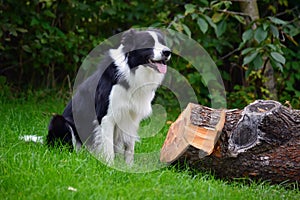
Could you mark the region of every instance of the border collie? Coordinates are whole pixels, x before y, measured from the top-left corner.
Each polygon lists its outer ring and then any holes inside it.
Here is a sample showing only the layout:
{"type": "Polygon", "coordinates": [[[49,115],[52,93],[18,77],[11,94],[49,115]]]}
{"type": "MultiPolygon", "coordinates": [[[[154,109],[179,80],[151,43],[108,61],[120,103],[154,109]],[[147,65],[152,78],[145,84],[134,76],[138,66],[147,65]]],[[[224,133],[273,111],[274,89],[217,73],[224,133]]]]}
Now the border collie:
{"type": "Polygon", "coordinates": [[[166,62],[171,58],[171,50],[165,45],[164,36],[159,30],[152,29],[141,31],[131,29],[123,33],[119,47],[108,51],[106,61],[99,64],[98,70],[79,86],[72,99],[66,107],[62,115],[57,115],[53,116],[49,124],[48,133],[46,140],[47,145],[54,146],[57,142],[68,146],[72,149],[80,149],[84,143],[94,153],[103,159],[107,164],[113,164],[116,153],[122,153],[127,164],[132,165],[134,158],[134,150],[135,142],[139,140],[137,132],[140,121],[150,115],[152,111],[151,104],[156,90],[164,78],[167,68],[166,62]]]}

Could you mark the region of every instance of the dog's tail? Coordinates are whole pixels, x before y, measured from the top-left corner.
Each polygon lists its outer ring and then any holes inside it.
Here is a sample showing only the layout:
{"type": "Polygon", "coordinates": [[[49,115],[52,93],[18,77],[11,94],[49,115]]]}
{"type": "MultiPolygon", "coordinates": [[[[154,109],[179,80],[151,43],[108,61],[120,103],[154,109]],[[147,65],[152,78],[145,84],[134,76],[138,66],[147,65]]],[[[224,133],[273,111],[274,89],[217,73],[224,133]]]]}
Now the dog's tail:
{"type": "Polygon", "coordinates": [[[30,135],[28,135],[20,136],[19,139],[27,142],[44,143],[48,146],[51,147],[60,146],[64,146],[70,149],[71,150],[76,149],[74,150],[78,150],[81,148],[82,144],[80,138],[79,138],[76,130],[72,124],[72,123],[65,119],[65,117],[61,115],[54,115],[51,120],[49,124],[48,130],[48,134],[44,142],[44,136],[30,135]]]}
{"type": "Polygon", "coordinates": [[[43,144],[44,143],[44,139],[43,136],[31,135],[26,135],[22,136],[19,136],[19,139],[22,140],[26,142],[32,142],[39,143],[43,144]]]}
{"type": "Polygon", "coordinates": [[[65,118],[63,116],[59,115],[54,115],[50,121],[48,129],[48,134],[45,139],[43,136],[31,135],[29,135],[19,136],[19,139],[24,141],[27,142],[44,143],[49,146],[52,147],[59,144],[60,145],[67,145],[71,144],[72,146],[72,129],[65,118]]]}

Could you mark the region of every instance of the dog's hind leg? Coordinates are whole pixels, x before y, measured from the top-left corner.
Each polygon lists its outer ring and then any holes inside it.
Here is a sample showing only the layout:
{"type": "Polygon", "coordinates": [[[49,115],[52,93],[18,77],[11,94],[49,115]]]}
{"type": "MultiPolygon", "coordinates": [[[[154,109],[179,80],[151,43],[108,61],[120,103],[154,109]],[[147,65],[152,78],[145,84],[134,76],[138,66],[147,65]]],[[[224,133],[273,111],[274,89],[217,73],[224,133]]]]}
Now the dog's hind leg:
{"type": "Polygon", "coordinates": [[[59,145],[59,144],[68,146],[71,150],[73,147],[74,141],[75,139],[74,132],[72,128],[64,117],[60,115],[54,115],[51,120],[48,129],[48,134],[46,139],[46,143],[48,146],[52,146],[59,145]]]}

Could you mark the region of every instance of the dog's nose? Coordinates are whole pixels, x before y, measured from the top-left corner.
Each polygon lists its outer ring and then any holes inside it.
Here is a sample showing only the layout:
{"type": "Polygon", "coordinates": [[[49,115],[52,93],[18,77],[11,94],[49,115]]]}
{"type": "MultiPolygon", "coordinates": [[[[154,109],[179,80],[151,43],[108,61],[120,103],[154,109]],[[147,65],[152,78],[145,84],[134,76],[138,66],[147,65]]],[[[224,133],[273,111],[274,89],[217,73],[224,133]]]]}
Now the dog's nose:
{"type": "Polygon", "coordinates": [[[163,50],[162,53],[167,59],[171,54],[171,51],[169,50],[163,50]]]}

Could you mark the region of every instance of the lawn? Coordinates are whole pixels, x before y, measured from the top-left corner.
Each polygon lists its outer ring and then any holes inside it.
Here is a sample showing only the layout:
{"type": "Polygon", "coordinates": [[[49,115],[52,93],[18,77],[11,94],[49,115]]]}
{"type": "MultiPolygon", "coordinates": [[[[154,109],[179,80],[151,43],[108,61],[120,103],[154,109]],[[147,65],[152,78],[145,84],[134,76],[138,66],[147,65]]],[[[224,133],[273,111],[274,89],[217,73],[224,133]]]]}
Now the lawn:
{"type": "MultiPolygon", "coordinates": [[[[0,199],[223,199],[264,199],[280,200],[285,199],[300,199],[299,189],[287,189],[282,186],[265,183],[245,182],[237,181],[230,182],[217,179],[213,175],[203,172],[196,172],[186,167],[178,168],[174,166],[165,167],[154,171],[141,173],[133,173],[117,170],[103,164],[86,151],[72,152],[65,150],[50,150],[41,144],[27,143],[19,140],[18,136],[29,134],[45,136],[48,122],[52,113],[62,111],[66,102],[55,95],[33,95],[29,98],[13,99],[0,99],[0,119],[1,123],[0,130],[0,199]]],[[[137,151],[141,152],[159,148],[163,142],[166,134],[168,125],[166,125],[158,136],[148,139],[143,139],[137,146],[137,151]]]]}

